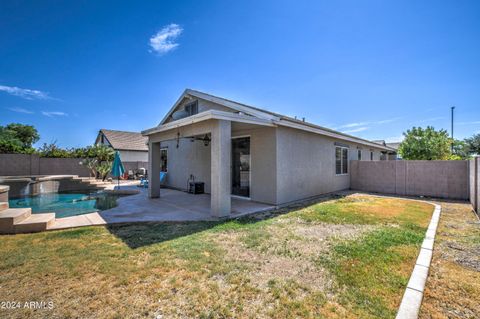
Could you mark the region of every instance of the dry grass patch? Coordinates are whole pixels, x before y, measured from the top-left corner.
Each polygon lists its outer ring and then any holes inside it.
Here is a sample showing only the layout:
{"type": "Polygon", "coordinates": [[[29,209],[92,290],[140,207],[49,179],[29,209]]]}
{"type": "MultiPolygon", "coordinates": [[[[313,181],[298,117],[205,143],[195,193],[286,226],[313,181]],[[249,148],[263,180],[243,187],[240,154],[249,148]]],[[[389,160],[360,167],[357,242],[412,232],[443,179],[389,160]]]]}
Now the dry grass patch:
{"type": "Polygon", "coordinates": [[[432,265],[427,282],[424,299],[421,310],[420,318],[479,318],[480,310],[480,223],[472,211],[470,204],[458,203],[442,203],[442,213],[436,239],[432,265]]]}
{"type": "Polygon", "coordinates": [[[306,207],[257,216],[226,222],[160,223],[130,224],[0,237],[0,294],[9,300],[24,301],[54,301],[54,310],[0,310],[0,317],[23,318],[32,316],[66,318],[152,318],[160,314],[165,318],[265,318],[276,317],[319,318],[393,317],[413,266],[424,231],[423,222],[431,213],[432,207],[401,200],[381,199],[367,196],[351,196],[306,207]]]}

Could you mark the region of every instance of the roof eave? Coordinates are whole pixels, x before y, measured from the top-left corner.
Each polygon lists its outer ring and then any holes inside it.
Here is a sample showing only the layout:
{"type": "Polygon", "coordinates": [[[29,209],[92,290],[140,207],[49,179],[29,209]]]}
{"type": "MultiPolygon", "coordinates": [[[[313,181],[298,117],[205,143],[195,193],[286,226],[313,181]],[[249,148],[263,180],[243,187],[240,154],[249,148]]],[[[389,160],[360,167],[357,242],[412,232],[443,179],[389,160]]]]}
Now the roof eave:
{"type": "Polygon", "coordinates": [[[287,119],[282,119],[276,124],[280,125],[293,128],[311,132],[318,134],[335,138],[342,140],[356,143],[364,145],[389,151],[395,151],[394,149],[380,145],[373,142],[356,137],[326,129],[316,125],[309,123],[308,124],[295,122],[287,119]]]}
{"type": "Polygon", "coordinates": [[[161,132],[204,121],[212,119],[221,120],[227,120],[241,123],[261,125],[274,127],[275,126],[274,122],[268,120],[256,118],[251,116],[221,111],[215,110],[209,110],[204,112],[178,120],[174,121],[152,128],[145,130],[141,132],[143,136],[147,136],[161,132]]]}

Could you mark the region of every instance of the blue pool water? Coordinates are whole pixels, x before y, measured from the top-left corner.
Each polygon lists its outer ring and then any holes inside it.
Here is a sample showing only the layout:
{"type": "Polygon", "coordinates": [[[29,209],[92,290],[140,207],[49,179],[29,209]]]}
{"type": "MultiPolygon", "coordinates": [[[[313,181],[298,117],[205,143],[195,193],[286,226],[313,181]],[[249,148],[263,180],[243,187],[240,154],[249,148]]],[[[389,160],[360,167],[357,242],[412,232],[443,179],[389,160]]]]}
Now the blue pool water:
{"type": "Polygon", "coordinates": [[[116,206],[116,201],[119,196],[115,195],[98,192],[99,193],[53,193],[41,194],[36,196],[17,198],[9,200],[9,206],[12,208],[19,208],[32,207],[32,213],[40,213],[53,212],[56,214],[56,218],[59,218],[96,212],[96,211],[109,209],[116,206]]]}

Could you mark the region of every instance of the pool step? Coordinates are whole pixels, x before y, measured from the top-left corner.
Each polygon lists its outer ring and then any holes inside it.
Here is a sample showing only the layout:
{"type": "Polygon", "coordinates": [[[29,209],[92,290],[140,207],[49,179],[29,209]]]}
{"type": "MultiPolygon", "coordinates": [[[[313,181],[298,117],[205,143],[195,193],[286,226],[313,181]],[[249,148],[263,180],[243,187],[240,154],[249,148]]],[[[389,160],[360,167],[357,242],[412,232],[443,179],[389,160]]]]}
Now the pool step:
{"type": "Polygon", "coordinates": [[[33,214],[28,218],[18,223],[15,223],[14,227],[15,233],[23,233],[38,232],[45,231],[55,223],[55,213],[44,213],[40,214],[33,214]]]}
{"type": "Polygon", "coordinates": [[[9,208],[9,203],[7,202],[0,202],[0,212],[5,210],[9,208]]]}
{"type": "Polygon", "coordinates": [[[8,208],[0,212],[0,233],[14,233],[15,229],[14,225],[23,221],[27,219],[31,216],[31,208],[8,208]]]}

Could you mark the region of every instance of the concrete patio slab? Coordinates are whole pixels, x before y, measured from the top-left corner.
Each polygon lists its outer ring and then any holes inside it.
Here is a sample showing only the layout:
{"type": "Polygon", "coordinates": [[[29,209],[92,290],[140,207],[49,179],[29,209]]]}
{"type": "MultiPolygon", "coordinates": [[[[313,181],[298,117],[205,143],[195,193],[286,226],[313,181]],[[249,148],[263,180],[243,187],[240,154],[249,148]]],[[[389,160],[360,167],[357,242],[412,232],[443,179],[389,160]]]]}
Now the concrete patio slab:
{"type": "MultiPolygon", "coordinates": [[[[63,218],[58,218],[53,226],[48,229],[54,230],[84,226],[112,224],[113,223],[136,222],[154,222],[171,221],[175,222],[192,221],[207,221],[220,220],[211,215],[210,204],[210,195],[206,194],[201,194],[195,195],[180,191],[171,189],[161,189],[161,198],[149,198],[146,189],[133,186],[120,186],[121,189],[139,190],[138,194],[122,197],[117,200],[118,207],[99,212],[63,218]]],[[[232,212],[229,218],[235,218],[253,213],[274,209],[275,206],[268,205],[247,200],[232,198],[232,212]]]]}

